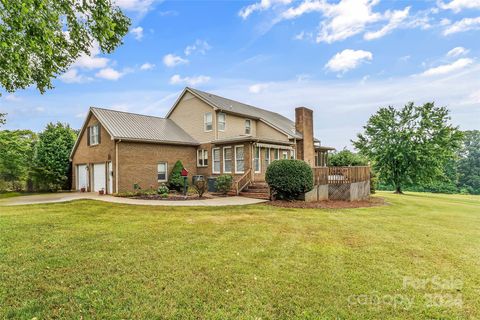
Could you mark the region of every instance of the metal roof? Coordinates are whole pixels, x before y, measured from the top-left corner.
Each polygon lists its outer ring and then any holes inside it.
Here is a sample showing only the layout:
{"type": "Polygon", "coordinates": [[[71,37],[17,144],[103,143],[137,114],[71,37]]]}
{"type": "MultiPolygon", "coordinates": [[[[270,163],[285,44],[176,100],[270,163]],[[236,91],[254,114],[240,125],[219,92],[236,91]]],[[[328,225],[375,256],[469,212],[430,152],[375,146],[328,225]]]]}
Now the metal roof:
{"type": "Polygon", "coordinates": [[[192,145],[198,145],[199,143],[187,133],[172,120],[158,117],[131,113],[100,108],[92,107],[90,109],[95,116],[114,139],[119,139],[150,142],[157,142],[192,145]]]}
{"type": "Polygon", "coordinates": [[[186,89],[222,111],[234,113],[249,117],[255,119],[259,119],[283,132],[291,137],[301,139],[303,135],[295,130],[295,122],[277,113],[249,105],[233,100],[195,89],[188,87],[186,89]]]}

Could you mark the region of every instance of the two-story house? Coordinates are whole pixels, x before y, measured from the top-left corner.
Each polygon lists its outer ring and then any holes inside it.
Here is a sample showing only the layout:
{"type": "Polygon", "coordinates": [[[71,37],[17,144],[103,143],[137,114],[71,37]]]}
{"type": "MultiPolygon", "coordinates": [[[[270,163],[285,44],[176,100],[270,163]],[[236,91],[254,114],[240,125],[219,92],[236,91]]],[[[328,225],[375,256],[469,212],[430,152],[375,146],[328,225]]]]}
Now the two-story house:
{"type": "Polygon", "coordinates": [[[323,147],[313,135],[313,111],[304,107],[296,108],[295,122],[279,114],[215,95],[186,87],[164,118],[91,107],[71,154],[73,170],[72,189],[77,190],[84,188],[89,191],[98,191],[102,189],[107,193],[113,193],[132,190],[135,183],[143,188],[156,187],[160,184],[166,182],[175,162],[180,159],[191,175],[203,175],[207,177],[223,174],[233,174],[236,180],[241,179],[248,184],[255,181],[264,181],[266,169],[271,162],[278,159],[296,158],[304,160],[313,167],[326,166],[328,147],[323,147]]]}

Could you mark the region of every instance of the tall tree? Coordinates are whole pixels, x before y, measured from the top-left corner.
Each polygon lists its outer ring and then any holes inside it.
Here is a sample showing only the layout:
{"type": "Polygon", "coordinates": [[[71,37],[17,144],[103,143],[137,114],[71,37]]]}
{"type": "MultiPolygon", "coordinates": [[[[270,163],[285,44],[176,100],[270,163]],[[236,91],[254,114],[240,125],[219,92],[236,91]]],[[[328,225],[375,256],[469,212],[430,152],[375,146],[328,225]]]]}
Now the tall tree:
{"type": "Polygon", "coordinates": [[[68,179],[69,165],[70,167],[69,156],[76,139],[76,134],[68,124],[56,123],[58,124],[49,123],[44,131],[39,134],[39,138],[35,148],[35,152],[33,161],[36,181],[38,188],[54,191],[61,189],[68,179]]]}
{"type": "Polygon", "coordinates": [[[460,158],[458,162],[459,186],[462,189],[466,189],[467,192],[474,194],[480,194],[480,130],[464,131],[465,136],[462,148],[459,154],[460,158]]]}
{"type": "Polygon", "coordinates": [[[400,111],[390,106],[379,109],[368,121],[362,134],[358,134],[358,140],[352,142],[361,153],[372,161],[374,170],[378,174],[379,179],[393,185],[396,193],[402,193],[402,187],[418,183],[427,183],[442,175],[446,163],[453,158],[460,145],[462,138],[462,134],[457,127],[453,127],[450,123],[449,110],[444,107],[435,107],[433,103],[427,103],[422,106],[416,106],[412,103],[408,103],[400,111]]]}
{"type": "Polygon", "coordinates": [[[89,54],[93,43],[97,42],[104,53],[111,53],[122,41],[123,36],[128,32],[130,21],[111,0],[80,1],[66,0],[0,0],[0,85],[10,92],[33,85],[42,93],[52,88],[51,79],[64,72],[82,53],[89,54]]]}
{"type": "Polygon", "coordinates": [[[6,130],[2,130],[0,133],[0,178],[10,184],[10,188],[13,190],[18,190],[23,188],[30,170],[30,164],[33,153],[33,146],[36,136],[32,131],[26,130],[16,130],[12,131],[6,130]]]}

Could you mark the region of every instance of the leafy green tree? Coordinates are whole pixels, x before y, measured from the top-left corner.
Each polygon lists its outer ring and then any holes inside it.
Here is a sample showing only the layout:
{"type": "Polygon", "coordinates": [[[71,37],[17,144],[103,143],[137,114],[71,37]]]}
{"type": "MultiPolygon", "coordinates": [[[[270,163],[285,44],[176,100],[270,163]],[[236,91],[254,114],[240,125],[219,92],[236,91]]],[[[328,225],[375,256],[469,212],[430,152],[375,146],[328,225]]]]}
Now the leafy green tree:
{"type": "Polygon", "coordinates": [[[22,190],[29,175],[30,166],[33,152],[33,146],[36,136],[32,131],[26,130],[16,130],[12,131],[4,130],[0,132],[0,178],[10,184],[12,190],[22,190]]]}
{"type": "Polygon", "coordinates": [[[364,166],[368,165],[368,160],[363,156],[345,149],[343,150],[329,155],[328,160],[328,165],[331,166],[364,166]]]}
{"type": "Polygon", "coordinates": [[[459,153],[460,158],[458,162],[459,184],[460,188],[472,194],[480,194],[480,131],[478,130],[464,131],[464,140],[463,145],[459,153]]]}
{"type": "Polygon", "coordinates": [[[56,123],[58,124],[49,123],[44,131],[39,134],[39,138],[35,148],[33,163],[34,167],[34,171],[37,187],[40,189],[55,191],[60,189],[65,186],[65,182],[68,181],[68,176],[70,164],[69,157],[76,139],[75,133],[68,124],[56,123]]]}
{"type": "Polygon", "coordinates": [[[93,43],[97,42],[103,52],[109,53],[122,43],[122,38],[128,31],[130,21],[111,0],[80,1],[64,0],[1,0],[0,5],[0,85],[10,92],[35,85],[41,93],[52,88],[51,79],[64,72],[82,53],[89,54],[93,43]]]}
{"type": "Polygon", "coordinates": [[[4,125],[6,122],[6,118],[5,120],[6,113],[0,113],[0,125],[4,125]]]}
{"type": "Polygon", "coordinates": [[[184,186],[184,177],[181,176],[181,171],[182,171],[184,167],[181,161],[179,159],[175,164],[169,177],[168,182],[168,187],[173,190],[180,192],[183,190],[184,186]]]}
{"type": "Polygon", "coordinates": [[[394,186],[396,193],[402,193],[402,188],[409,185],[427,183],[443,175],[446,162],[454,158],[462,140],[462,133],[449,123],[450,119],[448,109],[444,107],[435,107],[433,103],[427,103],[422,106],[416,106],[412,103],[409,103],[399,110],[392,107],[380,108],[368,121],[362,134],[358,134],[358,140],[352,142],[355,147],[365,156],[372,161],[374,170],[378,175],[380,180],[394,186]]]}

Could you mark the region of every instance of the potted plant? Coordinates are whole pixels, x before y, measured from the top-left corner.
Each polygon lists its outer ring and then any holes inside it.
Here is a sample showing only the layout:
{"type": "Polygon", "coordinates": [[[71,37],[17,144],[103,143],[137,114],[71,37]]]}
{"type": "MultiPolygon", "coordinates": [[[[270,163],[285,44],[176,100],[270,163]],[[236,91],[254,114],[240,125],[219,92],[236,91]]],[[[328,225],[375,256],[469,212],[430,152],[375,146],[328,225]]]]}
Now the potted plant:
{"type": "Polygon", "coordinates": [[[103,188],[99,190],[99,195],[104,195],[105,191],[104,192],[104,188],[103,188]]]}

